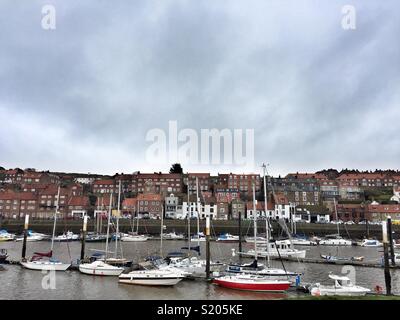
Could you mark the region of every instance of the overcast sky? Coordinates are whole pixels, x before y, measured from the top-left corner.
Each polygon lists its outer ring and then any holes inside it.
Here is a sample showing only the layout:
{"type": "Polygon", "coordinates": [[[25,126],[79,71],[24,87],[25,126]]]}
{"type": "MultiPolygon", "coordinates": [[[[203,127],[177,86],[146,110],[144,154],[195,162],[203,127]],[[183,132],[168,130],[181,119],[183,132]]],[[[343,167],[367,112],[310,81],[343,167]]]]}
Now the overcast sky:
{"type": "Polygon", "coordinates": [[[50,170],[106,173],[142,171],[166,171],[171,164],[165,163],[155,166],[147,162],[145,154],[151,144],[145,140],[147,132],[154,128],[168,129],[168,121],[177,120],[178,129],[191,128],[200,133],[200,129],[255,129],[255,167],[225,164],[204,166],[184,164],[184,171],[237,172],[251,171],[260,172],[261,162],[270,163],[270,173],[277,174],[299,171],[313,171],[325,168],[400,168],[400,2],[396,0],[324,1],[279,0],[181,1],[177,0],[93,1],[47,1],[0,0],[0,165],[7,167],[33,167],[50,170]],[[41,7],[51,3],[56,9],[56,30],[43,30],[41,7]],[[341,8],[347,4],[356,6],[356,30],[343,30],[341,8]]]}

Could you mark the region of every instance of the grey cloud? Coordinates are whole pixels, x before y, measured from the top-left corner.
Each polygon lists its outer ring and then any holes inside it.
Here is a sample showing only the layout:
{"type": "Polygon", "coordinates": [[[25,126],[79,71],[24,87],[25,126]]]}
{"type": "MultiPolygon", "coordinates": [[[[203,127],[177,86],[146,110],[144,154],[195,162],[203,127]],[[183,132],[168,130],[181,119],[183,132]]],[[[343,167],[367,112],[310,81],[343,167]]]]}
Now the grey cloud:
{"type": "MultiPolygon", "coordinates": [[[[384,6],[378,1],[354,1],[357,12],[357,31],[345,31],[340,27],[342,1],[234,1],[226,3],[211,1],[87,1],[83,4],[78,1],[4,1],[0,4],[1,14],[0,37],[2,44],[0,55],[0,120],[17,119],[19,123],[8,123],[0,129],[0,165],[47,168],[60,170],[112,172],[142,170],[167,170],[168,164],[161,168],[153,168],[144,160],[146,131],[153,128],[167,128],[169,120],[178,120],[179,128],[255,128],[256,163],[269,162],[274,173],[283,174],[290,171],[317,170],[324,167],[353,167],[372,169],[379,167],[398,167],[400,137],[395,134],[395,126],[386,125],[398,116],[400,47],[398,39],[400,28],[400,5],[395,1],[386,1],[384,6]],[[41,6],[48,3],[54,4],[57,10],[57,31],[45,31],[40,28],[41,6]]],[[[186,168],[216,172],[224,170],[245,171],[240,167],[211,166],[186,168]]]]}

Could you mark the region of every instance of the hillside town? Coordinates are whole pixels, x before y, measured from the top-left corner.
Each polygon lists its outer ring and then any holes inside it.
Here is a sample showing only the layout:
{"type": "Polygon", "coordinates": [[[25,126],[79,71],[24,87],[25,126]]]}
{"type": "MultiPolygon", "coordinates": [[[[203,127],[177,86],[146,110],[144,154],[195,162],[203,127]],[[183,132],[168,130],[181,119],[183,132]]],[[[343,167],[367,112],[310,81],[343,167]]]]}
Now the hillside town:
{"type": "Polygon", "coordinates": [[[135,172],[130,174],[118,174],[112,175],[65,173],[16,168],[10,169],[0,167],[0,217],[4,219],[23,219],[28,213],[32,219],[52,219],[57,202],[59,192],[59,215],[65,219],[78,219],[85,215],[92,217],[99,215],[106,216],[110,205],[115,208],[120,198],[121,217],[126,218],[159,219],[164,212],[164,219],[187,219],[188,211],[191,218],[197,218],[204,219],[208,216],[215,220],[252,219],[256,213],[259,219],[269,218],[273,220],[283,219],[309,223],[328,223],[337,220],[344,223],[363,223],[367,220],[372,223],[382,221],[389,215],[395,220],[400,218],[400,172],[392,170],[381,170],[361,172],[357,170],[340,170],[331,169],[312,173],[292,173],[282,177],[266,176],[267,207],[264,202],[264,184],[262,175],[253,173],[234,174],[230,173],[219,173],[214,176],[209,173],[184,173],[179,164],[174,164],[169,173],[156,172],[152,173],[135,172]],[[253,209],[252,196],[253,184],[255,188],[257,203],[255,213],[253,209]]]}

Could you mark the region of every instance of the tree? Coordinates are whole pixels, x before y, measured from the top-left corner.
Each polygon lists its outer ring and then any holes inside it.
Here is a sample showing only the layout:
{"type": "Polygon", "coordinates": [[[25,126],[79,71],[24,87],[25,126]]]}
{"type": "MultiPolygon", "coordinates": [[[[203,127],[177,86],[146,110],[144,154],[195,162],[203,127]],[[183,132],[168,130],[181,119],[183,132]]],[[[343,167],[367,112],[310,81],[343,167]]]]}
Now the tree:
{"type": "Polygon", "coordinates": [[[173,174],[172,173],[182,174],[183,172],[183,168],[182,170],[181,164],[177,163],[176,163],[172,165],[169,172],[169,173],[173,174]]]}

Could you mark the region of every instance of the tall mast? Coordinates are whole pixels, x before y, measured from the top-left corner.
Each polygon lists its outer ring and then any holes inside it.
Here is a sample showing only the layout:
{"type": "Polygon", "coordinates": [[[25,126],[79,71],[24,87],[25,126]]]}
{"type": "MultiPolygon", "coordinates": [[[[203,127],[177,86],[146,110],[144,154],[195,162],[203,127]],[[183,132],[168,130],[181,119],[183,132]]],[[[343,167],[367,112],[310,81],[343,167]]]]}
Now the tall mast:
{"type": "Polygon", "coordinates": [[[338,235],[340,235],[339,227],[339,223],[337,209],[336,204],[336,200],[334,197],[334,207],[336,216],[337,228],[338,235]]]}
{"type": "Polygon", "coordinates": [[[56,224],[57,216],[59,209],[60,190],[60,185],[58,185],[57,200],[56,209],[54,215],[53,230],[52,237],[51,248],[51,252],[53,251],[54,243],[55,234],[56,228],[56,224]]]}
{"type": "Polygon", "coordinates": [[[108,214],[107,232],[106,243],[106,255],[105,257],[107,261],[108,253],[108,249],[109,235],[109,231],[111,215],[112,200],[113,194],[113,190],[110,195],[109,207],[108,214]]]}
{"type": "Polygon", "coordinates": [[[256,204],[255,193],[255,184],[253,183],[253,209],[254,227],[254,246],[255,256],[255,260],[257,260],[257,240],[256,242],[257,234],[257,222],[256,224],[257,218],[256,204]]]}
{"type": "Polygon", "coordinates": [[[163,257],[163,226],[164,228],[163,221],[164,211],[164,207],[162,204],[161,220],[161,230],[160,234],[161,238],[160,245],[160,256],[163,257]]]}
{"type": "Polygon", "coordinates": [[[116,230],[115,247],[115,258],[117,258],[118,243],[119,231],[119,221],[120,209],[121,191],[121,180],[119,180],[118,195],[117,211],[116,222],[116,230]]]}
{"type": "Polygon", "coordinates": [[[199,247],[200,245],[200,241],[199,234],[200,228],[199,224],[200,216],[199,218],[200,213],[199,198],[199,192],[198,187],[199,189],[198,182],[198,177],[196,177],[196,188],[197,206],[197,238],[197,242],[199,247]]]}
{"type": "Polygon", "coordinates": [[[263,167],[263,175],[264,195],[264,200],[266,219],[266,229],[267,255],[267,264],[269,268],[270,266],[269,245],[270,231],[269,221],[268,210],[268,201],[267,196],[266,173],[266,166],[263,162],[262,169],[263,167]]]}
{"type": "Polygon", "coordinates": [[[188,175],[188,179],[187,196],[187,210],[188,228],[188,246],[189,254],[190,256],[191,242],[191,235],[190,226],[191,228],[190,221],[191,223],[190,214],[190,209],[189,211],[190,203],[190,184],[189,177],[188,175]]]}

